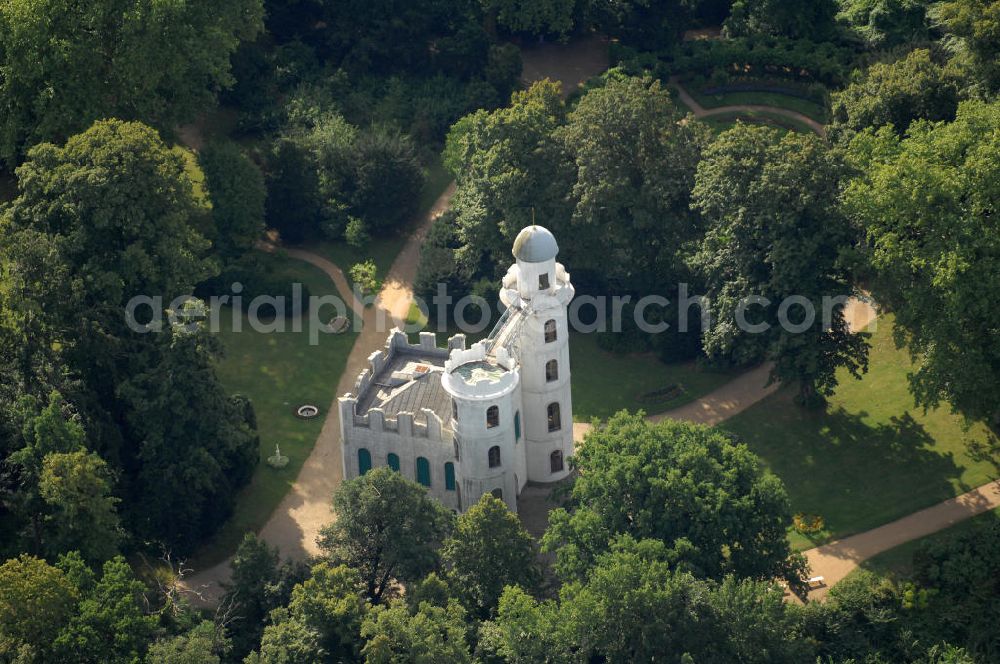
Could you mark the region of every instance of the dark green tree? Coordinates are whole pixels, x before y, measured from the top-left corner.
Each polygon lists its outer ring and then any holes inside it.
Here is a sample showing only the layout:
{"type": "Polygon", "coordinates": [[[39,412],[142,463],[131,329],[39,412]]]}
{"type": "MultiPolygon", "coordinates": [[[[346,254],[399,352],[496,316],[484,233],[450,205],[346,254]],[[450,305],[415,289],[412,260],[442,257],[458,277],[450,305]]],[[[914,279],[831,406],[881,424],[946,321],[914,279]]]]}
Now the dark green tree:
{"type": "Polygon", "coordinates": [[[505,503],[486,493],[480,501],[457,518],[454,534],[442,544],[441,556],[447,568],[446,577],[454,593],[473,616],[485,619],[493,614],[505,586],[518,585],[531,592],[540,581],[533,538],[527,533],[517,516],[508,510],[505,503]]]}
{"type": "Polygon", "coordinates": [[[870,47],[888,48],[902,44],[919,42],[928,40],[930,36],[930,20],[926,14],[931,0],[840,0],[840,11],[838,18],[848,23],[865,41],[870,47]]]}
{"type": "Polygon", "coordinates": [[[851,134],[869,127],[876,128],[891,123],[899,134],[903,134],[914,119],[936,120],[953,120],[958,103],[959,89],[957,78],[932,60],[930,50],[918,49],[911,52],[904,58],[891,63],[875,63],[866,71],[861,79],[832,95],[832,132],[836,135],[851,134]]]}
{"type": "Polygon", "coordinates": [[[837,0],[815,0],[805,3],[794,0],[735,0],[732,6],[731,13],[724,23],[726,33],[731,36],[766,35],[776,35],[799,39],[810,39],[814,41],[822,41],[831,36],[835,26],[835,19],[838,9],[837,0]]]}
{"type": "Polygon", "coordinates": [[[123,558],[117,557],[104,563],[100,578],[86,591],[82,592],[78,610],[53,643],[56,661],[71,661],[83,664],[130,664],[142,658],[152,638],[157,621],[155,617],[145,613],[144,586],[135,576],[123,558]]]}
{"type": "Polygon", "coordinates": [[[795,582],[801,575],[801,561],[790,551],[785,531],[792,520],[787,495],[779,479],[766,471],[759,460],[745,445],[732,443],[724,434],[705,427],[669,420],[651,424],[641,415],[622,411],[588,434],[573,459],[580,473],[571,490],[572,509],[557,508],[550,515],[550,526],[543,539],[543,549],[557,553],[556,570],[563,579],[582,579],[597,558],[621,535],[663,541],[672,566],[705,577],[720,579],[728,574],[763,580],[785,578],[795,582]]]}
{"type": "Polygon", "coordinates": [[[666,89],[647,79],[610,77],[606,84],[585,95],[554,135],[572,165],[572,184],[568,194],[573,206],[571,221],[560,237],[575,261],[575,269],[590,268],[603,273],[606,280],[620,289],[647,294],[675,284],[686,272],[681,258],[689,241],[698,235],[697,216],[690,210],[690,194],[703,145],[708,143],[708,129],[699,123],[683,122],[666,89]]]}
{"type": "Polygon", "coordinates": [[[1000,431],[1000,409],[995,395],[1000,373],[1000,351],[990,330],[1000,329],[997,308],[988,304],[994,301],[1000,273],[1000,242],[995,231],[995,203],[1000,195],[1000,105],[969,102],[960,105],[955,122],[943,124],[915,123],[905,139],[885,130],[857,135],[851,146],[852,161],[862,173],[846,187],[845,200],[848,213],[867,234],[869,259],[878,276],[873,286],[873,296],[895,314],[897,343],[907,346],[918,362],[909,382],[918,402],[928,407],[947,402],[972,419],[983,420],[1000,431]]]}
{"type": "Polygon", "coordinates": [[[153,643],[146,654],[146,664],[221,664],[220,654],[228,651],[228,641],[213,622],[205,620],[199,623],[189,631],[173,637],[160,639],[153,643]]]}
{"type": "Polygon", "coordinates": [[[310,577],[294,587],[287,608],[274,609],[270,617],[270,623],[264,631],[260,651],[250,656],[247,661],[272,663],[318,661],[357,661],[362,642],[360,636],[361,624],[367,610],[357,574],[344,565],[334,567],[327,563],[320,563],[312,568],[310,577]]]}
{"type": "Polygon", "coordinates": [[[437,547],[452,529],[453,516],[420,485],[410,481],[388,468],[377,468],[356,479],[345,481],[335,494],[333,504],[336,520],[321,531],[320,546],[333,563],[346,565],[360,574],[365,594],[373,603],[380,604],[394,581],[413,582],[423,577],[436,566],[438,559],[437,547]]]}
{"type": "Polygon", "coordinates": [[[837,383],[837,369],[846,368],[854,377],[867,370],[867,341],[863,336],[852,334],[843,315],[843,303],[833,299],[853,294],[851,264],[846,258],[858,242],[853,229],[839,209],[839,184],[845,171],[841,162],[817,136],[790,133],[784,136],[774,129],[740,124],[722,134],[707,150],[698,170],[692,201],[709,225],[700,250],[692,262],[705,279],[714,324],[704,334],[704,350],[711,357],[722,357],[738,365],[768,359],[775,363],[771,376],[783,382],[799,384],[798,402],[813,405],[832,392],[837,383]]]}
{"type": "Polygon", "coordinates": [[[466,613],[459,602],[451,600],[444,607],[423,603],[412,613],[404,600],[394,600],[391,604],[376,606],[365,618],[361,628],[361,634],[367,641],[362,652],[367,664],[418,662],[433,662],[443,664],[469,664],[473,661],[467,635],[466,613]]]}
{"type": "Polygon", "coordinates": [[[0,47],[4,74],[0,79],[0,157],[12,163],[30,146],[43,141],[63,141],[101,118],[114,117],[138,120],[166,128],[187,120],[213,103],[217,88],[231,86],[230,57],[241,40],[253,38],[262,27],[262,0],[222,0],[209,6],[198,3],[146,3],[133,0],[103,0],[81,4],[64,0],[13,0],[0,6],[0,47]]]}
{"type": "Polygon", "coordinates": [[[702,580],[673,568],[670,552],[662,542],[647,540],[637,542],[626,536],[617,542],[613,551],[600,555],[584,580],[564,584],[557,600],[537,601],[518,587],[508,587],[501,600],[498,617],[481,628],[480,650],[510,663],[603,661],[614,662],[703,662],[712,664],[797,662],[812,661],[811,647],[795,634],[795,615],[772,584],[727,576],[723,581],[702,580]]]}
{"type": "Polygon", "coordinates": [[[952,0],[939,3],[932,7],[932,17],[952,39],[950,43],[955,53],[955,63],[962,69],[970,72],[983,91],[987,94],[1000,90],[1000,0],[952,0]]]}
{"type": "Polygon", "coordinates": [[[242,151],[236,144],[229,142],[215,142],[208,145],[199,155],[199,163],[204,173],[212,204],[213,235],[212,240],[216,254],[228,261],[236,259],[251,249],[263,233],[266,192],[263,176],[260,170],[242,151]]]}

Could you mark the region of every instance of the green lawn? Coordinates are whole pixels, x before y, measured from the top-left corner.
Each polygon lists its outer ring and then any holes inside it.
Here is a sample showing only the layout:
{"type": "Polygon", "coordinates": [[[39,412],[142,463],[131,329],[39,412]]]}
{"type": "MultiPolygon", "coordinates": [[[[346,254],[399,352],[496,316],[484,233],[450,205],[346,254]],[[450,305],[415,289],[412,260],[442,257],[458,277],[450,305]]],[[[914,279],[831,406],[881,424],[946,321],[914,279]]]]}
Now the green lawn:
{"type": "Polygon", "coordinates": [[[914,406],[905,375],[912,369],[907,353],[896,349],[892,339],[892,317],[883,316],[873,337],[869,372],[860,382],[842,374],[841,384],[825,412],[807,411],[793,404],[791,389],[782,390],[720,426],[739,435],[785,483],[795,512],[822,515],[827,529],[810,539],[793,532],[790,538],[797,549],[806,549],[829,539],[867,530],[982,485],[991,479],[992,464],[971,460],[966,449],[966,440],[986,438],[986,429],[977,425],[966,431],[962,419],[943,407],[926,413],[914,406]]]}
{"type": "MultiPolygon", "coordinates": [[[[292,485],[302,465],[314,446],[356,336],[351,330],[339,335],[319,334],[319,345],[309,346],[308,323],[304,324],[302,332],[263,334],[251,330],[244,315],[242,332],[233,332],[231,310],[226,309],[220,334],[226,353],[217,370],[226,390],[249,395],[255,407],[261,440],[261,460],[250,483],[238,497],[234,515],[217,534],[198,554],[196,562],[199,567],[214,564],[231,554],[247,531],[255,531],[262,527],[292,485]],[[289,457],[289,464],[280,471],[272,468],[263,461],[273,453],[276,444],[280,445],[282,454],[289,457]],[[294,415],[294,408],[305,403],[317,405],[321,410],[320,417],[302,421],[294,415]]],[[[276,256],[279,274],[291,281],[299,281],[307,285],[313,296],[336,294],[333,284],[319,269],[297,260],[276,256]]],[[[332,309],[325,308],[320,313],[320,320],[328,320],[334,315],[332,309]]]]}
{"type": "Polygon", "coordinates": [[[945,541],[985,527],[1000,519],[1000,508],[984,513],[926,537],[911,541],[873,557],[863,562],[860,567],[880,575],[891,575],[900,578],[906,578],[912,573],[913,554],[924,544],[934,542],[945,541]]]}
{"type": "Polygon", "coordinates": [[[788,131],[795,131],[801,133],[813,133],[812,127],[803,122],[795,119],[772,113],[757,111],[739,113],[725,113],[701,118],[700,121],[705,123],[717,133],[727,130],[740,121],[752,124],[761,124],[788,131]]]}
{"type": "Polygon", "coordinates": [[[826,123],[828,119],[827,109],[823,105],[807,99],[773,92],[730,92],[719,95],[706,95],[693,88],[687,88],[692,97],[705,108],[714,108],[735,105],[766,105],[796,111],[821,123],[826,123]]]}
{"type": "Polygon", "coordinates": [[[572,333],[570,343],[574,420],[586,422],[595,417],[604,419],[623,409],[644,410],[650,415],[682,405],[702,396],[726,383],[734,377],[732,373],[701,370],[693,362],[666,364],[651,354],[620,355],[609,353],[599,348],[594,334],[572,333]],[[668,399],[640,398],[645,394],[671,387],[676,385],[682,390],[679,395],[668,399]]]}
{"type": "MultiPolygon", "coordinates": [[[[255,406],[261,439],[261,461],[250,483],[238,496],[234,515],[197,555],[196,564],[201,567],[221,561],[233,552],[246,531],[259,531],[290,488],[315,444],[356,336],[352,330],[339,335],[320,334],[318,346],[309,345],[308,323],[297,333],[263,334],[253,331],[243,316],[243,332],[233,332],[231,311],[222,316],[223,327],[220,334],[226,353],[217,370],[227,391],[248,394],[255,406]],[[301,420],[294,415],[294,408],[306,402],[321,407],[321,416],[310,420],[301,420]],[[289,457],[289,464],[279,471],[272,468],[263,461],[274,452],[275,443],[280,445],[282,454],[289,457]]],[[[374,239],[361,251],[341,242],[327,242],[311,247],[347,271],[353,263],[372,258],[377,265],[379,279],[383,278],[406,241],[407,230],[396,235],[374,239]]],[[[306,263],[279,254],[273,257],[279,275],[291,282],[301,281],[314,297],[337,293],[334,285],[322,271],[306,263]]],[[[450,176],[438,162],[427,170],[427,178],[420,205],[422,215],[430,208],[450,182],[450,176]]],[[[335,315],[332,309],[324,309],[319,318],[325,322],[335,315]]]]}

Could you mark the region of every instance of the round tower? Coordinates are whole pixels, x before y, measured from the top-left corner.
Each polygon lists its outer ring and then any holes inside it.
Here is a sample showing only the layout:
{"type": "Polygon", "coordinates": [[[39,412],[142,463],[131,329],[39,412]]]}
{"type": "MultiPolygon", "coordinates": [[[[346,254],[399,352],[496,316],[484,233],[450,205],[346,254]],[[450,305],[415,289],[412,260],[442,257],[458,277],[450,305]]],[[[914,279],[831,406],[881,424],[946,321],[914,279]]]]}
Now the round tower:
{"type": "Polygon", "coordinates": [[[574,449],[568,319],[568,306],[574,295],[570,276],[556,260],[558,246],[552,233],[543,227],[534,225],[523,229],[516,238],[512,252],[516,260],[504,279],[500,295],[506,305],[515,309],[513,317],[518,317],[517,341],[513,351],[521,370],[521,394],[524,407],[524,430],[528,480],[539,482],[553,482],[564,478],[569,472],[568,460],[574,449]]]}
{"type": "Polygon", "coordinates": [[[495,355],[488,355],[484,344],[479,343],[466,350],[454,349],[445,365],[442,384],[452,401],[452,416],[449,428],[454,432],[457,462],[456,474],[459,482],[459,501],[463,511],[477,502],[483,494],[490,493],[503,500],[511,511],[517,512],[517,496],[526,479],[525,470],[524,446],[520,438],[521,398],[519,374],[516,362],[502,349],[495,355]]]}

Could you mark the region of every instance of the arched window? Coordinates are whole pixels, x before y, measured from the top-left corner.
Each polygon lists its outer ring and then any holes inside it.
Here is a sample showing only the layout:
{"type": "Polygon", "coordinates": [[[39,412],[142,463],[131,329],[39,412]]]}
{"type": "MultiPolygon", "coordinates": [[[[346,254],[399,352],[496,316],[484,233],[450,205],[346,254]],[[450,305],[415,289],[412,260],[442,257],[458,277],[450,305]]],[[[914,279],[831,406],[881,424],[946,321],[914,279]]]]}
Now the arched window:
{"type": "Polygon", "coordinates": [[[363,475],[371,469],[372,465],[371,455],[369,451],[363,447],[358,450],[358,457],[359,475],[363,475]]]}
{"type": "Polygon", "coordinates": [[[499,410],[498,406],[490,406],[487,410],[487,428],[494,428],[499,426],[499,410]]]}
{"type": "Polygon", "coordinates": [[[488,462],[490,468],[499,467],[501,464],[501,454],[499,446],[492,446],[488,451],[488,462]]]}
{"type": "Polygon", "coordinates": [[[514,418],[515,440],[519,441],[521,437],[521,428],[520,415],[519,411],[517,411],[514,418]]]}
{"type": "Polygon", "coordinates": [[[544,327],[544,337],[545,343],[555,342],[557,339],[557,328],[555,319],[550,319],[545,322],[544,327]]]}
{"type": "Polygon", "coordinates": [[[549,274],[546,272],[539,275],[539,290],[548,290],[550,286],[549,278],[549,274]]]}
{"type": "Polygon", "coordinates": [[[492,490],[491,495],[499,500],[503,500],[503,494],[502,489],[498,488],[492,490]]]}
{"type": "Polygon", "coordinates": [[[427,487],[431,486],[430,462],[424,457],[417,457],[416,462],[416,470],[417,482],[422,485],[427,487]]]}
{"type": "Polygon", "coordinates": [[[561,419],[560,406],[558,402],[553,402],[548,405],[547,409],[548,429],[550,433],[561,429],[561,419]]]}
{"type": "Polygon", "coordinates": [[[446,462],[444,466],[445,476],[445,488],[449,491],[456,491],[456,485],[454,465],[452,462],[446,462]]]}
{"type": "Polygon", "coordinates": [[[458,421],[458,411],[457,402],[453,401],[452,402],[452,414],[453,420],[458,421]]]}
{"type": "Polygon", "coordinates": [[[562,451],[557,450],[550,453],[550,473],[557,473],[563,471],[564,467],[562,451]]]}
{"type": "Polygon", "coordinates": [[[555,358],[547,362],[545,366],[545,373],[547,382],[552,382],[558,380],[558,362],[555,358]]]}
{"type": "Polygon", "coordinates": [[[387,456],[387,464],[389,468],[399,473],[400,467],[400,461],[399,456],[393,453],[389,453],[387,456]]]}

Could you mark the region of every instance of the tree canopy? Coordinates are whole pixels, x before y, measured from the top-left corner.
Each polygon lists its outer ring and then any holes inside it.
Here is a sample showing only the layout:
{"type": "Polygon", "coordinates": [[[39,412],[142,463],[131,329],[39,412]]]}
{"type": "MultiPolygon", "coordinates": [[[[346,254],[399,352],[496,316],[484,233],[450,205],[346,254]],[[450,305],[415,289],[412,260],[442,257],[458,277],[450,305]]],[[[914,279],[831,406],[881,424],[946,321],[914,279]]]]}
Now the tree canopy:
{"type": "Polygon", "coordinates": [[[997,344],[1000,321],[994,303],[1000,272],[1000,252],[994,212],[1000,176],[1000,105],[968,101],[959,106],[955,122],[940,124],[916,122],[904,139],[885,129],[858,135],[851,143],[851,159],[862,172],[845,191],[846,208],[867,235],[870,261],[878,276],[872,292],[896,314],[897,342],[906,345],[919,362],[909,381],[919,403],[930,407],[946,401],[968,416],[1000,427],[1000,410],[994,393],[1000,377],[1000,348],[997,344]]]}
{"type": "Polygon", "coordinates": [[[637,540],[654,539],[664,543],[667,558],[675,569],[690,571],[699,576],[720,579],[728,574],[757,579],[780,577],[796,580],[801,566],[792,555],[785,534],[791,518],[787,495],[779,479],[768,473],[745,445],[733,443],[723,434],[707,427],[669,420],[651,424],[642,415],[622,411],[589,433],[573,459],[580,472],[571,489],[571,509],[559,508],[550,513],[550,526],[543,539],[544,549],[556,552],[556,569],[564,579],[583,579],[589,566],[623,534],[637,540]]]}
{"type": "Polygon", "coordinates": [[[704,349],[709,356],[724,357],[739,365],[769,359],[776,363],[771,376],[785,382],[798,382],[800,402],[808,404],[831,393],[837,382],[836,370],[842,366],[856,376],[867,369],[867,343],[862,336],[851,334],[843,315],[843,303],[831,299],[853,294],[851,264],[844,256],[856,242],[853,230],[838,207],[839,185],[845,168],[819,137],[791,133],[783,136],[773,129],[740,124],[720,135],[707,150],[698,168],[692,203],[705,217],[708,229],[693,263],[707,281],[706,291],[712,310],[713,324],[704,334],[704,349]]]}
{"type": "Polygon", "coordinates": [[[336,520],[321,531],[320,547],[334,563],[346,565],[360,574],[366,596],[375,603],[380,603],[395,581],[416,582],[437,565],[437,548],[451,530],[453,517],[441,503],[428,495],[424,487],[408,480],[389,468],[383,467],[371,471],[360,477],[344,482],[334,496],[333,506],[336,520]]]}
{"type": "Polygon", "coordinates": [[[260,0],[221,0],[212,4],[105,0],[83,3],[60,0],[11,0],[0,5],[0,56],[3,74],[0,78],[0,157],[13,164],[30,146],[43,141],[62,141],[85,129],[94,121],[109,117],[143,121],[165,128],[189,119],[212,103],[218,89],[232,84],[229,60],[240,40],[252,39],[262,28],[263,4],[260,0]]]}

